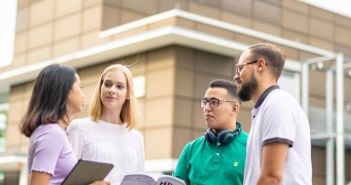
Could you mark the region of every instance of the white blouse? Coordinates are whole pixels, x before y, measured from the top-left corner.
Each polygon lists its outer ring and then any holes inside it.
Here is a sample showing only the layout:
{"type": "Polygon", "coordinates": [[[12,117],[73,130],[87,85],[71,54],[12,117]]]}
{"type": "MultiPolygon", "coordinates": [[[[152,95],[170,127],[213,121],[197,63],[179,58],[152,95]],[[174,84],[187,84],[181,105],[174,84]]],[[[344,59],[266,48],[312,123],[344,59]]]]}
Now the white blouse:
{"type": "Polygon", "coordinates": [[[144,142],[142,134],[135,129],[129,130],[126,128],[125,124],[122,125],[105,122],[100,120],[95,122],[89,118],[79,119],[73,120],[67,130],[68,138],[72,145],[73,150],[77,157],[84,160],[89,160],[109,163],[113,163],[114,167],[105,179],[111,182],[111,185],[120,185],[121,182],[124,176],[129,173],[136,173],[144,171],[144,142]]]}

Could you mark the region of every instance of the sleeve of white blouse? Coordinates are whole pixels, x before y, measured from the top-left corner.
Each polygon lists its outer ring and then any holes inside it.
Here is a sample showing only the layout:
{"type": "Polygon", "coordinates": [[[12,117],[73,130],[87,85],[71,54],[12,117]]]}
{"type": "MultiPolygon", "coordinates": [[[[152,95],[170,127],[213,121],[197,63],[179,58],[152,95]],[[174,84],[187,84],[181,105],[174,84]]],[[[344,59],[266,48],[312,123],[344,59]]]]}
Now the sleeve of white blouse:
{"type": "Polygon", "coordinates": [[[77,120],[73,120],[70,124],[68,128],[67,129],[67,135],[70,143],[71,143],[73,151],[79,160],[81,157],[81,142],[82,138],[81,137],[79,125],[77,120]]]}
{"type": "Polygon", "coordinates": [[[140,138],[138,155],[138,171],[143,172],[144,172],[144,164],[145,158],[144,143],[143,135],[140,132],[139,134],[140,138]]]}

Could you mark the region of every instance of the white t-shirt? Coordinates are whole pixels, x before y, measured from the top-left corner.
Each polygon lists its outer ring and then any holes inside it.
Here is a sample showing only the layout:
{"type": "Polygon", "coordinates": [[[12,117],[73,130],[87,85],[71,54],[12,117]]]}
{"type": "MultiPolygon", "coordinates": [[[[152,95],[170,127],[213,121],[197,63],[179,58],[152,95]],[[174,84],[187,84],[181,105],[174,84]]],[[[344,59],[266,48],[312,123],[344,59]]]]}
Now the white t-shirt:
{"type": "Polygon", "coordinates": [[[109,123],[101,121],[95,122],[89,118],[79,119],[73,120],[67,130],[68,138],[72,145],[73,150],[77,157],[82,159],[102,162],[113,163],[114,167],[105,179],[110,181],[112,185],[119,185],[126,174],[131,173],[144,172],[144,141],[141,133],[133,129],[129,130],[123,125],[109,123]]]}
{"type": "Polygon", "coordinates": [[[274,88],[272,86],[263,93],[263,100],[259,101],[251,113],[251,128],[248,139],[247,148],[246,165],[244,179],[244,185],[256,185],[258,179],[261,171],[262,157],[263,146],[268,143],[281,142],[289,144],[288,154],[287,155],[284,168],[284,173],[281,185],[312,185],[312,175],[311,152],[310,130],[309,123],[305,114],[300,106],[296,101],[293,96],[282,90],[274,88]]]}

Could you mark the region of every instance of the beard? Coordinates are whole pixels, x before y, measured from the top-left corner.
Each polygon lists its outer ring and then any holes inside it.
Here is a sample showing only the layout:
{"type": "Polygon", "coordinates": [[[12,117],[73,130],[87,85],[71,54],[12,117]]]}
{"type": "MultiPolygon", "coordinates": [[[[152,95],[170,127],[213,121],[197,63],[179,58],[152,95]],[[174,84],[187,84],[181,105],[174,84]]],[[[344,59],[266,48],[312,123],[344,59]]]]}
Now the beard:
{"type": "Polygon", "coordinates": [[[239,98],[243,101],[247,101],[251,100],[251,95],[256,91],[258,86],[257,81],[254,76],[253,74],[252,74],[249,81],[246,83],[242,83],[240,88],[238,88],[238,94],[239,98]]]}

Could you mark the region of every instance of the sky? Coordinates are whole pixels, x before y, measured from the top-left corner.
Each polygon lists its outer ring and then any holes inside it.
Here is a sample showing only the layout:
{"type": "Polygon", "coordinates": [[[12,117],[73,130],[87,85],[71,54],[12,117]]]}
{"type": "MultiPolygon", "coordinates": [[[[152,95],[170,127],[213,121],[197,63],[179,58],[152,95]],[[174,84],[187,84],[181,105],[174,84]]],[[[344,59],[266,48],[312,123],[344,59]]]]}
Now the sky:
{"type": "Polygon", "coordinates": [[[351,0],[298,0],[309,4],[314,5],[314,6],[328,10],[345,16],[351,17],[351,0]]]}
{"type": "MultiPolygon", "coordinates": [[[[10,64],[13,58],[14,42],[14,38],[16,14],[16,0],[4,0],[0,2],[0,67],[10,64]]],[[[351,0],[298,0],[321,8],[327,9],[328,10],[351,18],[351,0]]]]}

